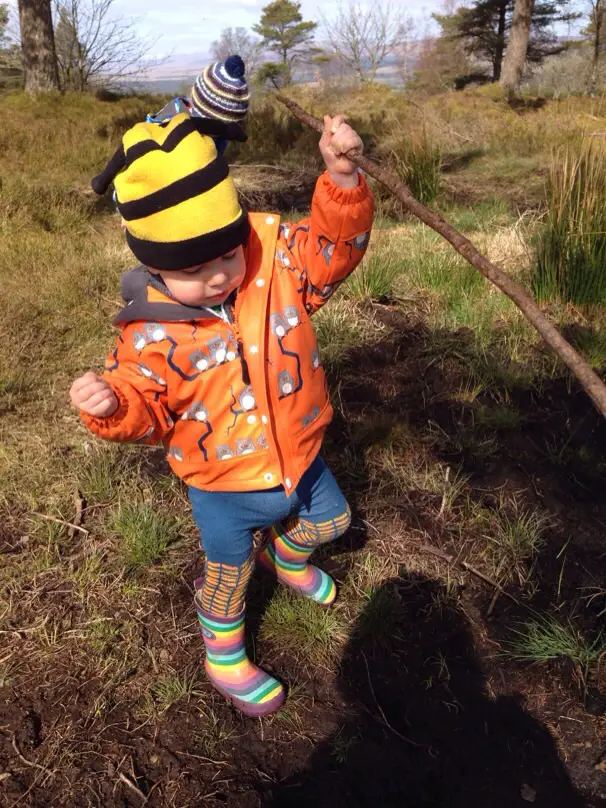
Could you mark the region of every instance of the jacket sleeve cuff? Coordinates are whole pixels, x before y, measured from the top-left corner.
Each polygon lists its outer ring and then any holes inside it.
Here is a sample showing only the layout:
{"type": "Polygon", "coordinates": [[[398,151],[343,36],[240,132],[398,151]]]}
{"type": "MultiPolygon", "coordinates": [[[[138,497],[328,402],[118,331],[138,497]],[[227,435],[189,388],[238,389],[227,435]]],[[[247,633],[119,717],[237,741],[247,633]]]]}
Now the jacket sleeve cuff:
{"type": "Polygon", "coordinates": [[[349,189],[342,188],[333,182],[327,169],[318,179],[316,190],[322,190],[333,201],[341,205],[354,205],[363,201],[372,195],[364,174],[358,171],[359,182],[357,187],[349,189]]]}
{"type": "Polygon", "coordinates": [[[89,430],[98,435],[107,439],[111,439],[124,421],[128,413],[129,407],[128,399],[124,395],[117,387],[112,388],[118,400],[118,407],[112,415],[105,417],[99,417],[93,416],[84,412],[80,413],[82,421],[89,430]]]}

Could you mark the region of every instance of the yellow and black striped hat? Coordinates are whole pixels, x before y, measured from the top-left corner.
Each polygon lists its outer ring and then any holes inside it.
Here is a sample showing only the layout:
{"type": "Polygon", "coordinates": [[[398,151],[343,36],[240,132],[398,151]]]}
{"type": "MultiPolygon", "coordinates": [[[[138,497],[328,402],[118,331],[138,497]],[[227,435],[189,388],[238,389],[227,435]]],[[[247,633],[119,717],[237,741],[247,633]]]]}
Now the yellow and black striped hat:
{"type": "Polygon", "coordinates": [[[124,134],[122,143],[103,172],[90,183],[97,194],[104,194],[114,181],[118,209],[125,223],[128,244],[139,261],[148,267],[164,270],[186,269],[214,259],[246,242],[249,234],[248,215],[239,202],[226,159],[217,151],[213,137],[243,141],[247,137],[239,125],[179,114],[165,124],[138,123],[124,134]]]}

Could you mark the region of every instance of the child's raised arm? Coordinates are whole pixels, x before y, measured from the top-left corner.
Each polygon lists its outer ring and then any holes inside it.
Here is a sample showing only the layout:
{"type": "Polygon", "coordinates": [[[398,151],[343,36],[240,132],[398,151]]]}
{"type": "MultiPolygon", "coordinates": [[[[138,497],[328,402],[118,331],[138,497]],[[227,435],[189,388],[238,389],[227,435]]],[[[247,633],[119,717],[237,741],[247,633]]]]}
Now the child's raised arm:
{"type": "Polygon", "coordinates": [[[325,303],[338,286],[359,264],[367,248],[374,214],[374,199],[363,175],[359,173],[357,166],[344,156],[351,149],[363,150],[363,144],[357,133],[339,116],[332,118],[325,116],[324,121],[325,128],[319,146],[328,170],[318,180],[312,202],[311,217],[297,224],[283,228],[283,244],[291,254],[302,278],[308,311],[314,312],[325,303]]]}

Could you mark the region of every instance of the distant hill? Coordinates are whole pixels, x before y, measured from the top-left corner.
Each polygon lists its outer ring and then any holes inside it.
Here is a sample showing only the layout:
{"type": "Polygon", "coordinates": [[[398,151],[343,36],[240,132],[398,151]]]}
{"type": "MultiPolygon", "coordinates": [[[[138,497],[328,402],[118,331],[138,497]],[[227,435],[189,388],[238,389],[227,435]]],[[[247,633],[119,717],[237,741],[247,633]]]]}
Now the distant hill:
{"type": "MultiPolygon", "coordinates": [[[[188,91],[202,68],[212,60],[211,55],[202,52],[187,54],[171,55],[161,64],[151,69],[144,75],[132,79],[128,85],[146,92],[174,94],[188,91]]],[[[377,77],[377,81],[393,86],[402,85],[402,79],[398,64],[394,58],[387,58],[379,69],[377,77]]],[[[316,70],[310,67],[301,69],[296,76],[296,83],[313,83],[316,79],[316,70]]],[[[409,71],[414,70],[421,44],[421,42],[411,44],[411,54],[409,58],[409,71]]]]}

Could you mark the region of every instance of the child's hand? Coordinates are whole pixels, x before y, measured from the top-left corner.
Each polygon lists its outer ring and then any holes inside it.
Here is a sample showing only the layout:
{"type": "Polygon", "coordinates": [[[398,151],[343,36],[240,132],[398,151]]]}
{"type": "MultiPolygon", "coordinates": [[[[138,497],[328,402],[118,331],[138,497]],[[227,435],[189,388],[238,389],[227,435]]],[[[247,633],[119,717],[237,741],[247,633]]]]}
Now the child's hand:
{"type": "Polygon", "coordinates": [[[92,416],[101,418],[111,416],[118,408],[119,402],[111,386],[105,381],[92,372],[87,372],[73,383],[70,392],[71,403],[76,408],[92,416]]]}
{"type": "Polygon", "coordinates": [[[345,188],[352,188],[358,185],[358,173],[356,164],[342,156],[352,149],[363,152],[363,144],[358,134],[346,123],[343,115],[338,115],[334,117],[324,116],[324,132],[320,141],[320,150],[332,179],[339,186],[345,188]]]}

